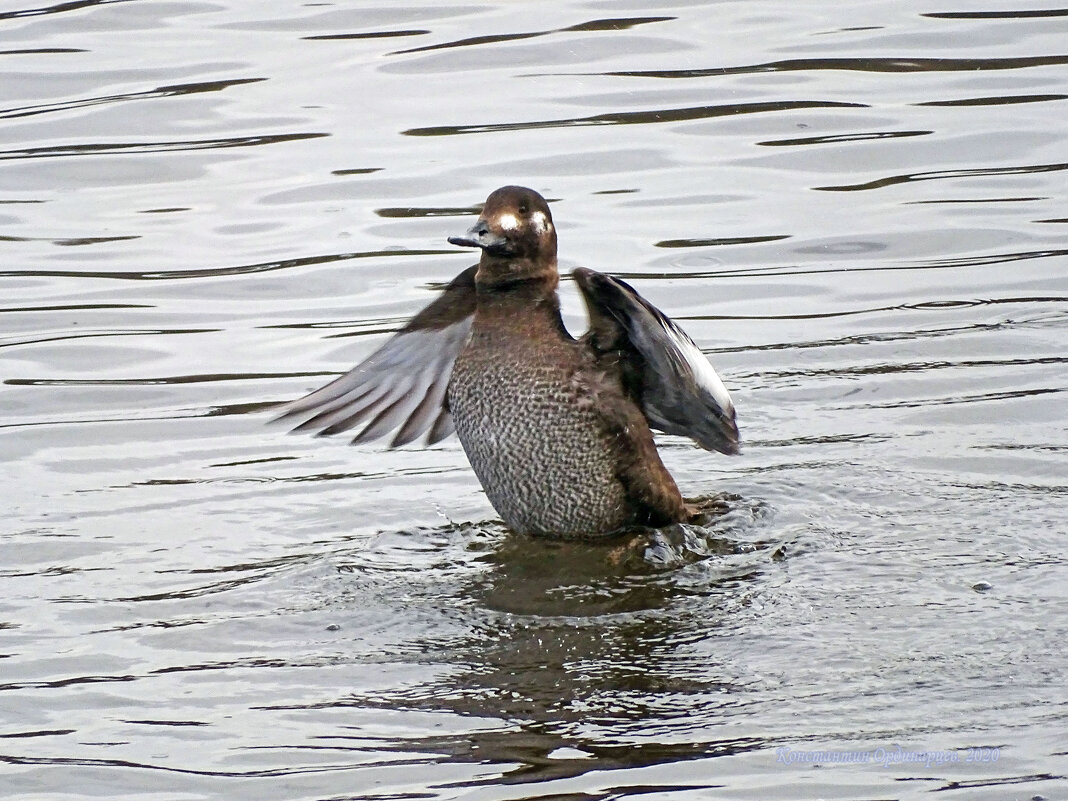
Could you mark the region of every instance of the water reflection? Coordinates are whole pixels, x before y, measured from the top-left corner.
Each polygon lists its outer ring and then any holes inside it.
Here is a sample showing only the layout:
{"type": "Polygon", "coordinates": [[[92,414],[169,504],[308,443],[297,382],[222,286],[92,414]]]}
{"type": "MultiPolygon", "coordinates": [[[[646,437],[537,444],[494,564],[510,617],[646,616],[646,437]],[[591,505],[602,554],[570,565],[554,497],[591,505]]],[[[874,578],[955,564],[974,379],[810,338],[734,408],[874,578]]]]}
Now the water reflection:
{"type": "MultiPolygon", "coordinates": [[[[701,719],[715,717],[717,706],[734,704],[734,693],[748,685],[733,666],[719,665],[702,653],[699,670],[687,667],[695,644],[731,633],[734,612],[779,557],[777,547],[753,538],[768,519],[765,505],[734,497],[705,498],[706,525],[637,531],[610,543],[557,542],[510,535],[497,525],[424,532],[420,539],[438,545],[422,548],[424,569],[441,575],[428,579],[432,594],[420,596],[419,606],[439,606],[453,622],[444,632],[427,631],[421,636],[420,658],[453,666],[434,680],[375,694],[349,693],[326,706],[434,711],[500,722],[489,729],[452,736],[405,737],[385,748],[436,753],[450,760],[502,766],[505,782],[543,781],[597,770],[644,766],[734,753],[766,745],[757,737],[703,738],[672,744],[635,741],[632,726],[648,721],[660,729],[691,718],[699,705],[701,719]]],[[[385,537],[374,550],[342,564],[343,572],[377,584],[397,567],[391,544],[404,549],[410,564],[416,542],[385,537]]]]}

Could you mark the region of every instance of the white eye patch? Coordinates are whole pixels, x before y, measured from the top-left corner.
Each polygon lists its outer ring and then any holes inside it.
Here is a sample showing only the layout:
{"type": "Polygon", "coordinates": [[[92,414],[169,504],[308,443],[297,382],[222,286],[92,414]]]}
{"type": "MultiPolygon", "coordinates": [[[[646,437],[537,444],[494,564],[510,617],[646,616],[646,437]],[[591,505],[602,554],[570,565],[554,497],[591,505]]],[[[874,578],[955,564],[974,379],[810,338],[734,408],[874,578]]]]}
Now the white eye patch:
{"type": "Polygon", "coordinates": [[[545,232],[551,228],[551,224],[548,220],[544,213],[540,211],[536,211],[531,216],[531,223],[532,227],[536,233],[540,234],[545,232]]]}
{"type": "Polygon", "coordinates": [[[519,224],[517,219],[513,214],[505,213],[498,216],[497,220],[499,225],[503,230],[510,231],[515,230],[519,224]]]}

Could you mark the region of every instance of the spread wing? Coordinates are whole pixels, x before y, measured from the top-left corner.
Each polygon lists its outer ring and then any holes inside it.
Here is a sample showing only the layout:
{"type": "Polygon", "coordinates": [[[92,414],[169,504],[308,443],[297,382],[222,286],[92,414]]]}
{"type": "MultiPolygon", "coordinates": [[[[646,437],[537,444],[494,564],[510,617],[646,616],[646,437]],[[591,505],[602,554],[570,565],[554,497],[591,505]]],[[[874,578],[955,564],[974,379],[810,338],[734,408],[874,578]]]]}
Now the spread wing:
{"type": "Polygon", "coordinates": [[[642,297],[624,281],[580,267],[573,275],[585,298],[591,321],[587,341],[599,352],[619,351],[625,354],[624,362],[638,364],[632,376],[640,403],[650,426],[664,432],[692,438],[704,448],[730,454],[739,453],[739,438],[733,403],[726,388],[707,359],[690,337],[669,318],[642,297]]]}
{"type": "Polygon", "coordinates": [[[456,277],[439,297],[365,360],[343,375],[312,393],[283,405],[278,421],[300,422],[293,431],[317,431],[321,437],[364,426],[351,442],[357,444],[379,438],[398,428],[389,447],[408,444],[427,431],[427,444],[438,442],[453,433],[454,425],[447,407],[446,392],[455,360],[467,341],[475,309],[474,275],[477,268],[472,266],[456,277]]]}

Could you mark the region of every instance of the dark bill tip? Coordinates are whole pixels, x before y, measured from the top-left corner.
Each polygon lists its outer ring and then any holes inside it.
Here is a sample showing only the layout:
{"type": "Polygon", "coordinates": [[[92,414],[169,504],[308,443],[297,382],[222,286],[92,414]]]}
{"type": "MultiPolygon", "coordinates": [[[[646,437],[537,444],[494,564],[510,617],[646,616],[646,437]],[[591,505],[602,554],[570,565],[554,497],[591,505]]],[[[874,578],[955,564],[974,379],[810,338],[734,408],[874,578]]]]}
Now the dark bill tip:
{"type": "Polygon", "coordinates": [[[451,244],[463,247],[471,247],[476,248],[481,246],[476,240],[466,237],[457,236],[448,237],[447,241],[451,244]]]}

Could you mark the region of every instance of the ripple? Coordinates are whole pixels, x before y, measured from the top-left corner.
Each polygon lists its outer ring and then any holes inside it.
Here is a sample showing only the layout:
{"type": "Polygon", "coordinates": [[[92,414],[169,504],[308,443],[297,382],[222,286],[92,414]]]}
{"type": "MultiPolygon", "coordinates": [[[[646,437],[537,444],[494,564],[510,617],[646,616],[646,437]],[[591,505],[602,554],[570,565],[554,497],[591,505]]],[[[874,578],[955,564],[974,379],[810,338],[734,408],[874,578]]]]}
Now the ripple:
{"type": "Polygon", "coordinates": [[[864,104],[826,101],[777,101],[773,102],[750,103],[609,113],[580,117],[538,121],[472,125],[440,126],[408,129],[401,133],[410,136],[448,136],[495,132],[609,125],[626,125],[680,122],[746,114],[756,114],[801,109],[832,108],[865,108],[864,104]]]}
{"type": "Polygon", "coordinates": [[[903,138],[931,135],[935,131],[925,130],[917,130],[915,131],[893,131],[838,134],[762,141],[755,144],[763,146],[794,146],[817,145],[839,144],[847,142],[854,142],[903,138]]]}
{"type": "Polygon", "coordinates": [[[950,12],[930,12],[922,13],[921,16],[933,18],[948,19],[980,20],[993,19],[1015,19],[1050,18],[1068,16],[1068,9],[1022,9],[1018,10],[982,11],[950,12]]]}
{"type": "Polygon", "coordinates": [[[389,55],[401,55],[431,51],[516,41],[569,32],[614,31],[627,30],[642,25],[673,20],[676,17],[635,17],[633,18],[619,18],[599,19],[562,28],[520,33],[511,33],[477,36],[404,50],[396,51],[389,55]]]}
{"type": "Polygon", "coordinates": [[[119,143],[83,143],[37,147],[0,151],[0,160],[32,160],[46,158],[110,155],[138,155],[150,153],[225,149],[268,145],[326,137],[329,133],[290,133],[195,140],[184,140],[165,142],[119,143]]]}
{"type": "Polygon", "coordinates": [[[617,71],[599,74],[618,77],[682,79],[758,73],[833,70],[884,73],[981,71],[990,70],[1014,70],[1068,64],[1068,55],[974,59],[944,58],[827,58],[792,59],[732,67],[721,67],[697,69],[657,70],[637,70],[617,71]]]}
{"type": "Polygon", "coordinates": [[[930,101],[924,101],[916,103],[917,106],[927,106],[940,107],[1008,105],[1031,103],[1042,103],[1068,99],[1068,95],[1062,94],[1041,94],[1039,95],[1006,95],[986,97],[977,97],[954,100],[930,101]]]}
{"type": "Polygon", "coordinates": [[[818,191],[863,191],[914,182],[974,177],[1041,173],[1062,171],[1068,168],[1068,163],[1054,163],[1020,166],[1006,166],[941,170],[891,176],[863,183],[847,185],[812,187],[818,191]]]}
{"type": "Polygon", "coordinates": [[[426,35],[432,32],[427,29],[409,29],[405,30],[395,30],[367,32],[313,35],[302,37],[302,39],[312,41],[328,41],[394,38],[426,35]]]}
{"type": "Polygon", "coordinates": [[[151,90],[100,96],[58,103],[35,105],[4,109],[0,109],[0,119],[10,119],[21,118],[129,101],[134,101],[222,91],[231,87],[261,82],[267,78],[246,78],[203,82],[199,82],[161,86],[151,90]]]}
{"type": "Polygon", "coordinates": [[[707,247],[728,245],[749,244],[764,242],[778,241],[790,238],[790,235],[766,235],[764,236],[736,237],[705,239],[676,239],[659,241],[653,246],[663,248],[678,248],[707,247]]]}
{"type": "Polygon", "coordinates": [[[150,271],[74,271],[52,270],[18,270],[0,271],[0,277],[28,276],[94,278],[146,281],[198,279],[210,277],[233,276],[276,271],[357,259],[373,259],[415,256],[454,254],[453,250],[390,250],[336,253],[265,262],[256,264],[176,270],[150,271]]]}

